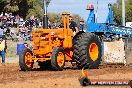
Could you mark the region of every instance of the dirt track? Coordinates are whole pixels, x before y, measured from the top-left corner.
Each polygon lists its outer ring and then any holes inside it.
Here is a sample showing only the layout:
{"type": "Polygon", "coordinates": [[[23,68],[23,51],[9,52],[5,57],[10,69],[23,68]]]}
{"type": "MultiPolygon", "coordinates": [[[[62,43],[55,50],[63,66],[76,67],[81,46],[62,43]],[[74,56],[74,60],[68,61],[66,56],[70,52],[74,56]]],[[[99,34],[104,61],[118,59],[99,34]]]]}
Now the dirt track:
{"type": "MultiPolygon", "coordinates": [[[[41,71],[38,69],[34,69],[34,71],[24,72],[22,70],[21,72],[18,64],[7,64],[4,66],[0,65],[0,88],[63,88],[82,88],[79,83],[78,79],[81,75],[81,70],[79,70],[68,68],[63,71],[41,71]]],[[[95,79],[128,79],[132,79],[132,67],[118,66],[110,67],[112,66],[106,66],[104,67],[100,67],[100,69],[86,70],[89,71],[89,77],[95,79]]],[[[107,86],[106,88],[131,88],[126,86],[122,87],[114,87],[107,86]]],[[[99,87],[95,86],[96,87],[87,87],[89,88],[101,88],[99,87]]],[[[104,88],[104,86],[103,87],[100,87],[102,88],[104,88]]]]}

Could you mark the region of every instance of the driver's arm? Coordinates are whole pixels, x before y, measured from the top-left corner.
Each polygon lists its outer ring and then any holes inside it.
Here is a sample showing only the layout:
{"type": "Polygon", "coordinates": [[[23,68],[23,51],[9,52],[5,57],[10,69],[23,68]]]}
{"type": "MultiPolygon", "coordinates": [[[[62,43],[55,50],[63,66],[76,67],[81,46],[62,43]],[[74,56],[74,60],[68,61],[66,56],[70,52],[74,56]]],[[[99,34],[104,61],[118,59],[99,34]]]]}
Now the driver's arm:
{"type": "Polygon", "coordinates": [[[75,27],[76,31],[77,34],[79,31],[78,27],[75,27]]]}

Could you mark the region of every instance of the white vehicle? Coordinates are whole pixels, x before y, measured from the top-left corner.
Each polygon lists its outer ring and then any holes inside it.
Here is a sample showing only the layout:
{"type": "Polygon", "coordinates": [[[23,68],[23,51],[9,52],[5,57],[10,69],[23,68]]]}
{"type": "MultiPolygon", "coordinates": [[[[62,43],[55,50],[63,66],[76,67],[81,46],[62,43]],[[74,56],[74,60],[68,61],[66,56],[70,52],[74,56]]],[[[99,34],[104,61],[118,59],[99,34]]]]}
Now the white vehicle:
{"type": "Polygon", "coordinates": [[[132,28],[132,22],[126,22],[126,27],[128,27],[132,28]]]}

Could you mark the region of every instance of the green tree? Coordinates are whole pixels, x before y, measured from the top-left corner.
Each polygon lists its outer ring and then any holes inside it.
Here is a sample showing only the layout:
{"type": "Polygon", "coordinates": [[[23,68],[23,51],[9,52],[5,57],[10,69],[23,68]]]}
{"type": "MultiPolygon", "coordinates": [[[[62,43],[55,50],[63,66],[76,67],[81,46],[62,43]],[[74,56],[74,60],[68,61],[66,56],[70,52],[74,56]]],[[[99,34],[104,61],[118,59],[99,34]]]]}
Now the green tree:
{"type": "MultiPolygon", "coordinates": [[[[117,25],[121,25],[122,21],[121,17],[122,19],[122,5],[121,0],[119,0],[119,5],[116,4],[116,2],[113,6],[114,15],[114,19],[117,25]],[[118,7],[118,8],[117,9],[117,7],[118,7]]],[[[126,18],[125,17],[126,21],[127,22],[128,22],[132,21],[132,0],[125,0],[125,5],[126,3],[125,8],[125,10],[126,14],[125,12],[126,18]]]]}
{"type": "MultiPolygon", "coordinates": [[[[0,0],[0,13],[4,11],[5,12],[12,12],[14,14],[18,14],[23,17],[26,18],[31,17],[29,16],[34,15],[40,18],[44,17],[43,16],[43,0],[0,0]]],[[[47,6],[49,4],[51,0],[47,0],[47,6]]]]}
{"type": "Polygon", "coordinates": [[[19,10],[18,4],[23,0],[1,0],[0,3],[1,8],[0,11],[13,12],[15,12],[19,10]]]}
{"type": "MultiPolygon", "coordinates": [[[[61,13],[48,13],[48,18],[50,22],[58,23],[57,24],[57,26],[61,24],[62,23],[62,19],[61,16],[62,18],[61,13]]],[[[77,24],[77,25],[79,28],[79,24],[80,20],[83,20],[81,16],[77,14],[73,14],[72,17],[73,15],[73,19],[77,24]]]]}

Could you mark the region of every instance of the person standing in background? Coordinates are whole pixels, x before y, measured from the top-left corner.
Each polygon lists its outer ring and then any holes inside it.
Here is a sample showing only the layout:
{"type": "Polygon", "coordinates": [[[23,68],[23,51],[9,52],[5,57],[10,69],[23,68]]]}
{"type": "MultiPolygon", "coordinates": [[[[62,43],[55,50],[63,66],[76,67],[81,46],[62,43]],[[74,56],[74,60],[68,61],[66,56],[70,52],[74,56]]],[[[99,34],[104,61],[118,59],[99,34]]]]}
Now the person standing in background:
{"type": "Polygon", "coordinates": [[[85,25],[84,20],[80,20],[80,31],[83,31],[84,29],[84,23],[85,25]]]}
{"type": "Polygon", "coordinates": [[[3,37],[3,35],[0,35],[0,54],[2,58],[2,64],[5,64],[5,57],[7,45],[6,46],[6,41],[3,37]]]}

